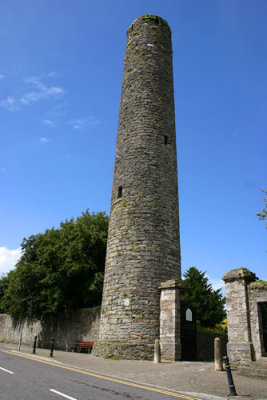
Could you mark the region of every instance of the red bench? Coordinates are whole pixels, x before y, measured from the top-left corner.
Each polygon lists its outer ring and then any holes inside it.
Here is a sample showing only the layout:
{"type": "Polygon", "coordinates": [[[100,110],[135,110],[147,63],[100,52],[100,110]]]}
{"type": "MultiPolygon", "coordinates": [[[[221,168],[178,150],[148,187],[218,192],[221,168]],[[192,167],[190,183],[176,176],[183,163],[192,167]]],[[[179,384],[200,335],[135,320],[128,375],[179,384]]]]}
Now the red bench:
{"type": "Polygon", "coordinates": [[[69,348],[70,351],[75,351],[79,353],[84,352],[91,353],[94,343],[93,341],[90,341],[86,342],[77,342],[73,345],[70,345],[69,348]]]}

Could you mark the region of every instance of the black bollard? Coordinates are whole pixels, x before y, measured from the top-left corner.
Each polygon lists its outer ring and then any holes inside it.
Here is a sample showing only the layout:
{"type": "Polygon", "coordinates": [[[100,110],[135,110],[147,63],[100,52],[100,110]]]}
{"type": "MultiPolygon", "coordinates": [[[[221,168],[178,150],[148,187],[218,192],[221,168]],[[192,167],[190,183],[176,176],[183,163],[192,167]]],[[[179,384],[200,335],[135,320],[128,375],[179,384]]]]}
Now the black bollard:
{"type": "Polygon", "coordinates": [[[38,336],[34,336],[34,341],[33,345],[32,354],[35,354],[36,352],[37,337],[38,336]]]}
{"type": "Polygon", "coordinates": [[[51,342],[50,353],[50,357],[53,357],[54,343],[54,337],[52,337],[51,342]]]}
{"type": "Polygon", "coordinates": [[[19,341],[18,347],[18,351],[20,351],[21,347],[22,339],[22,332],[20,332],[19,341]]]}
{"type": "Polygon", "coordinates": [[[225,363],[225,367],[227,375],[228,382],[230,391],[230,395],[233,396],[237,396],[233,379],[229,362],[229,360],[228,356],[224,356],[223,359],[225,363]]]}

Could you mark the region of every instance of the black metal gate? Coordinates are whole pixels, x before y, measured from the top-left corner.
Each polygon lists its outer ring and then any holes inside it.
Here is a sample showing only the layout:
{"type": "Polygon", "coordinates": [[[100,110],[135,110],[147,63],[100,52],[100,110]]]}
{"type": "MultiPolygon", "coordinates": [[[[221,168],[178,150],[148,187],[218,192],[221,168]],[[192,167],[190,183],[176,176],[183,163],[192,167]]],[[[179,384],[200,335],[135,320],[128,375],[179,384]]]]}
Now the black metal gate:
{"type": "Polygon", "coordinates": [[[181,360],[186,361],[197,361],[197,343],[196,322],[196,315],[195,310],[187,307],[185,303],[181,303],[181,360]]]}
{"type": "Polygon", "coordinates": [[[267,302],[261,302],[259,303],[260,319],[260,332],[262,347],[262,356],[263,356],[267,357],[267,302]]]}

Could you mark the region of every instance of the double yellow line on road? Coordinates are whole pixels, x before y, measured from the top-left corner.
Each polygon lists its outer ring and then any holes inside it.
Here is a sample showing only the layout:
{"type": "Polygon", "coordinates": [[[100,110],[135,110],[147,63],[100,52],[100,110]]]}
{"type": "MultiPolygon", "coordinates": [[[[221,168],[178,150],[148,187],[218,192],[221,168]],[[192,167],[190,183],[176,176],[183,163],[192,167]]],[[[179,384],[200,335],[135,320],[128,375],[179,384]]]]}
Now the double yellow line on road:
{"type": "Polygon", "coordinates": [[[25,358],[37,362],[50,365],[55,367],[64,369],[75,372],[94,377],[108,381],[117,383],[128,386],[142,389],[147,390],[153,392],[159,393],[178,398],[189,400],[199,400],[198,398],[173,392],[166,390],[158,388],[148,386],[128,381],[115,378],[84,370],[54,363],[44,360],[38,359],[29,355],[23,354],[19,354],[9,351],[0,349],[3,352],[15,356],[25,358]]]}

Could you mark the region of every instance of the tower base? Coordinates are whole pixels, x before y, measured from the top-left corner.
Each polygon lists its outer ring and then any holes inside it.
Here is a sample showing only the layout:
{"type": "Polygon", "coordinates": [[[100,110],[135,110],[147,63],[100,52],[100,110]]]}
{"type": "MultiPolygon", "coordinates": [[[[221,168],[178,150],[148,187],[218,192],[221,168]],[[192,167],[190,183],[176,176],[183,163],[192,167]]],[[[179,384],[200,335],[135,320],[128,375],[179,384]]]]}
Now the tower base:
{"type": "Polygon", "coordinates": [[[93,357],[94,356],[108,358],[113,358],[133,360],[153,360],[154,354],[154,344],[149,344],[131,343],[121,340],[98,340],[94,345],[92,352],[93,357]]]}

